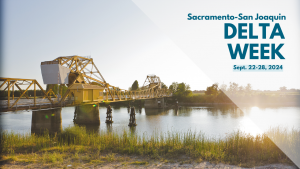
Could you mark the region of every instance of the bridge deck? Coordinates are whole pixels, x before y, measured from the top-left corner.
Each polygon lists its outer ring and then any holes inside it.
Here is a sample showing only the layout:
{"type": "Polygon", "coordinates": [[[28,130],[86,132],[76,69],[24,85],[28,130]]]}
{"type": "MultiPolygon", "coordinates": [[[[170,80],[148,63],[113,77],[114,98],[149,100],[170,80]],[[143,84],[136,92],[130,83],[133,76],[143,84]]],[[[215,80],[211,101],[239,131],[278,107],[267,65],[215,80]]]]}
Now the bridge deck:
{"type": "MultiPolygon", "coordinates": [[[[60,103],[60,100],[56,99],[58,98],[54,98],[50,99],[52,100],[54,104],[51,104],[48,99],[44,98],[45,99],[39,98],[36,99],[36,103],[34,106],[34,99],[28,99],[24,98],[19,100],[18,101],[13,107],[8,107],[8,100],[0,100],[0,112],[14,111],[23,110],[31,110],[46,109],[58,107],[70,107],[88,104],[95,104],[102,103],[97,101],[91,102],[86,102],[82,104],[74,104],[72,100],[70,100],[66,99],[65,101],[60,103]]],[[[113,101],[110,96],[108,101],[103,100],[107,103],[116,102],[130,101],[137,100],[141,100],[152,99],[154,98],[135,98],[124,100],[117,100],[113,101]]],[[[14,104],[17,99],[12,100],[11,98],[10,102],[10,106],[14,104]]],[[[163,98],[168,97],[172,97],[170,96],[166,96],[163,98]]]]}
{"type": "MultiPolygon", "coordinates": [[[[0,100],[0,112],[13,111],[19,110],[48,108],[59,107],[82,105],[91,104],[97,104],[103,102],[118,102],[136,100],[156,99],[158,98],[171,97],[172,95],[169,89],[165,88],[160,88],[159,86],[155,85],[151,87],[151,84],[148,88],[141,90],[122,90],[116,87],[111,86],[107,83],[103,83],[101,88],[99,85],[94,85],[94,83],[89,84],[75,83],[71,85],[68,89],[59,100],[55,98],[51,98],[51,92],[54,96],[55,94],[52,89],[44,90],[38,82],[34,79],[5,78],[0,78],[0,92],[3,92],[5,96],[4,99],[6,100],[0,100]],[[33,93],[33,97],[28,97],[28,91],[30,87],[34,87],[33,93]],[[41,91],[44,98],[40,98],[36,96],[37,88],[41,91]],[[14,89],[18,89],[19,94],[17,98],[14,94],[17,90],[14,89]],[[24,85],[23,89],[19,86],[24,85]]],[[[96,81],[97,83],[102,81],[96,81]]]]}

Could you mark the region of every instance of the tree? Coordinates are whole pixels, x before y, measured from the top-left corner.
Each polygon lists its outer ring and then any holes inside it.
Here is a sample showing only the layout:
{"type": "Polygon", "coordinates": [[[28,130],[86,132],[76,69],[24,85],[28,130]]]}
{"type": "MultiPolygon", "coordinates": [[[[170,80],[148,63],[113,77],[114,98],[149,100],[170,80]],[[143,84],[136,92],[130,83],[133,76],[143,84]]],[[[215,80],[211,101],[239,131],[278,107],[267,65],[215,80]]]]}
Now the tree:
{"type": "Polygon", "coordinates": [[[173,82],[169,87],[169,88],[172,92],[173,94],[177,92],[178,84],[178,82],[173,82]]]}
{"type": "Polygon", "coordinates": [[[205,95],[217,95],[218,93],[219,88],[218,87],[218,83],[214,83],[212,86],[208,87],[207,88],[205,92],[205,95]]]}
{"type": "Polygon", "coordinates": [[[282,92],[286,92],[287,91],[287,87],[283,86],[284,87],[280,87],[280,91],[282,92]]]}
{"type": "Polygon", "coordinates": [[[63,84],[62,85],[54,84],[47,84],[46,89],[46,91],[50,90],[52,87],[52,91],[56,94],[58,93],[58,88],[60,90],[59,93],[61,90],[63,95],[68,89],[68,87],[63,84]]]}
{"type": "Polygon", "coordinates": [[[245,90],[245,89],[242,85],[238,87],[238,90],[239,94],[244,94],[245,90]]]}
{"type": "Polygon", "coordinates": [[[56,94],[57,94],[58,88],[58,84],[47,84],[46,89],[46,91],[50,90],[52,87],[52,91],[56,94]]]}
{"type": "Polygon", "coordinates": [[[229,91],[231,94],[236,94],[238,90],[238,84],[234,82],[230,82],[229,91]]]}
{"type": "Polygon", "coordinates": [[[247,94],[251,94],[252,92],[252,87],[250,83],[249,82],[245,88],[246,95],[247,94]]]}
{"type": "Polygon", "coordinates": [[[190,87],[188,84],[181,82],[183,83],[179,83],[177,87],[177,92],[176,90],[175,95],[176,95],[180,97],[185,97],[192,94],[192,90],[191,92],[190,87]]]}
{"type": "Polygon", "coordinates": [[[220,89],[222,92],[226,92],[227,90],[227,85],[226,84],[222,84],[220,87],[220,89]]]}
{"type": "Polygon", "coordinates": [[[168,88],[162,81],[161,83],[161,87],[162,89],[165,88],[167,89],[168,88]]]}
{"type": "Polygon", "coordinates": [[[138,90],[139,89],[139,85],[137,80],[135,80],[131,87],[131,90],[138,90]]]}

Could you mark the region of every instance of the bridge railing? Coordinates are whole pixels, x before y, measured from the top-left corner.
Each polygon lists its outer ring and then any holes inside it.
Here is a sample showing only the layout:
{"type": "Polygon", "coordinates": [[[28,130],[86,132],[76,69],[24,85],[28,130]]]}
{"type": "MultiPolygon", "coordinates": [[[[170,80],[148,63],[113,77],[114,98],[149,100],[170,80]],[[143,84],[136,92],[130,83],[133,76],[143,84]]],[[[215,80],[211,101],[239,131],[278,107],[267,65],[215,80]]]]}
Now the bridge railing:
{"type": "Polygon", "coordinates": [[[173,95],[169,89],[148,89],[150,90],[134,91],[118,91],[110,90],[110,95],[107,89],[103,98],[104,101],[123,101],[128,100],[145,99],[158,98],[165,97],[169,97],[173,95]]]}
{"type": "MultiPolygon", "coordinates": [[[[72,102],[72,100],[68,100],[68,95],[70,94],[69,89],[61,99],[55,99],[50,97],[49,94],[54,91],[51,90],[45,91],[38,82],[34,79],[5,78],[0,78],[0,89],[2,95],[4,94],[5,100],[0,100],[1,111],[12,111],[26,106],[30,109],[41,108],[42,106],[52,108],[50,107],[64,106],[68,103],[65,102],[72,102]],[[34,88],[34,96],[32,97],[27,95],[27,92],[32,85],[34,88]],[[36,90],[37,88],[41,90],[43,95],[42,94],[43,99],[36,97],[36,90]],[[19,89],[20,95],[17,97],[15,97],[15,87],[19,89]],[[21,85],[25,85],[26,89],[25,90],[20,87],[21,85]],[[22,100],[21,98],[27,98],[22,100]]],[[[165,88],[163,89],[151,88],[143,90],[138,90],[132,91],[122,90],[115,88],[108,90],[106,87],[103,99],[104,101],[113,102],[129,100],[149,99],[154,98],[168,97],[172,96],[171,91],[165,88]]]]}
{"type": "Polygon", "coordinates": [[[2,108],[11,109],[16,108],[19,106],[28,105],[26,106],[31,105],[34,107],[38,105],[45,104],[49,104],[54,105],[55,101],[48,96],[48,95],[41,86],[35,79],[29,79],[9,78],[0,78],[0,82],[2,82],[0,86],[0,88],[5,88],[0,92],[5,95],[5,99],[7,96],[7,100],[2,100],[0,104],[2,108]],[[47,99],[38,99],[36,95],[36,90],[37,86],[40,89],[46,98],[47,99]],[[34,91],[34,96],[30,98],[26,93],[29,89],[32,85],[34,88],[33,93],[34,91]],[[19,97],[15,97],[15,87],[19,90],[20,94],[19,97]],[[24,90],[19,86],[24,85],[25,85],[26,89],[24,90]],[[24,97],[28,100],[25,101],[22,99],[21,103],[20,100],[23,96],[24,97]]]}

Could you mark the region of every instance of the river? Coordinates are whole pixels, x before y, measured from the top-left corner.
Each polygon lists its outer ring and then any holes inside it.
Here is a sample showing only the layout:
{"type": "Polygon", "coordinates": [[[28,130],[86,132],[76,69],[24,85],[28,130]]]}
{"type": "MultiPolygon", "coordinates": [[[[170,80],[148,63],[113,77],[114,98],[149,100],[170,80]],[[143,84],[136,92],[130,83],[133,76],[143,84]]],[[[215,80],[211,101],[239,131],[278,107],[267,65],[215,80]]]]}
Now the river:
{"type": "MultiPolygon", "coordinates": [[[[239,130],[243,132],[248,133],[254,136],[262,133],[273,127],[280,127],[290,129],[300,129],[300,107],[267,107],[263,108],[259,107],[249,107],[239,108],[232,106],[185,106],[187,107],[182,107],[177,110],[173,109],[154,109],[136,108],[136,120],[137,126],[129,130],[135,132],[140,135],[144,133],[151,135],[154,131],[163,132],[173,131],[180,132],[184,132],[189,130],[198,132],[200,131],[211,137],[223,137],[232,132],[239,130]]],[[[37,113],[33,114],[32,111],[22,111],[1,113],[0,117],[1,127],[2,130],[12,131],[22,133],[27,133],[36,132],[44,127],[55,132],[62,128],[75,125],[73,123],[75,107],[66,107],[58,111],[55,115],[58,122],[53,121],[54,117],[42,114],[36,115],[37,113]]],[[[99,132],[108,130],[111,131],[117,131],[128,130],[129,117],[128,108],[126,107],[112,106],[114,124],[110,125],[106,125],[105,121],[106,113],[106,107],[99,106],[100,121],[100,125],[85,125],[88,131],[94,131],[99,132]]]]}

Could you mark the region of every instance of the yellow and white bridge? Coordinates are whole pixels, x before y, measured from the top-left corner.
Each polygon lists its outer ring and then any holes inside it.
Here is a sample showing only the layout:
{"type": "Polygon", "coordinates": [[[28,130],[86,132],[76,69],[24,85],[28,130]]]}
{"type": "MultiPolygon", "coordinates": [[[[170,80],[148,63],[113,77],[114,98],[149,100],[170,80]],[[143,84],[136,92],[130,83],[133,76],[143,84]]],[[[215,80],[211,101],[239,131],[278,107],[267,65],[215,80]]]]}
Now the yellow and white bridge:
{"type": "Polygon", "coordinates": [[[45,84],[60,84],[68,87],[68,89],[62,97],[58,98],[51,89],[45,91],[39,83],[34,79],[4,78],[0,77],[0,86],[1,92],[5,93],[5,98],[0,101],[1,112],[29,109],[42,109],[59,107],[72,106],[91,104],[95,104],[103,102],[115,102],[148,99],[156,99],[173,96],[171,92],[168,88],[163,88],[159,77],[154,75],[148,75],[142,87],[137,90],[125,90],[107,83],[94,63],[92,58],[79,56],[68,56],[64,57],[59,57],[51,61],[42,62],[41,67],[44,83],[45,84]],[[33,86],[34,96],[26,96],[26,92],[33,86]],[[43,92],[43,98],[37,98],[36,93],[37,88],[43,92]],[[19,90],[20,94],[18,97],[14,97],[15,88],[19,90]],[[51,94],[53,94],[55,98],[51,98],[51,94]],[[21,88],[21,85],[26,87],[21,88]]]}

